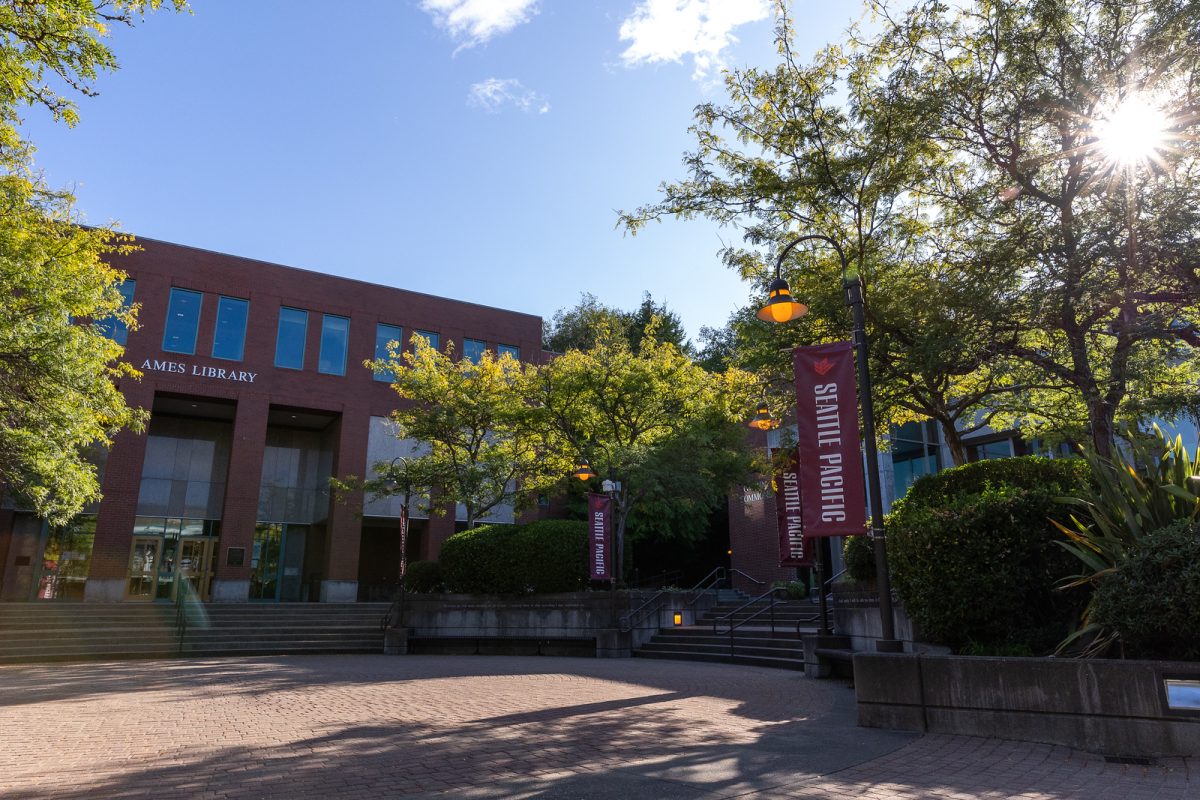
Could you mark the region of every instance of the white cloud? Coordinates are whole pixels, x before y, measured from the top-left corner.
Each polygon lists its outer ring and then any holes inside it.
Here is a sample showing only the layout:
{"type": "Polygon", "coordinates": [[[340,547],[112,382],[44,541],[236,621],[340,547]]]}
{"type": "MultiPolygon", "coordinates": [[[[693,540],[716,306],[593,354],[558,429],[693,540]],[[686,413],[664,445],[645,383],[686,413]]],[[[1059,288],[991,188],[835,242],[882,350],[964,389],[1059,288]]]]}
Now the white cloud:
{"type": "Polygon", "coordinates": [[[770,12],[768,0],[643,0],[620,27],[620,40],[631,42],[621,56],[627,66],[664,62],[681,62],[685,56],[691,56],[695,67],[693,77],[702,81],[714,69],[723,67],[722,51],[738,40],[731,33],[738,26],[767,18],[770,12]]]}
{"type": "Polygon", "coordinates": [[[519,25],[528,21],[537,11],[537,0],[421,0],[420,8],[433,17],[435,24],[447,30],[451,37],[460,43],[460,49],[484,43],[496,36],[506,33],[519,25]]]}
{"type": "Polygon", "coordinates": [[[497,113],[507,106],[513,106],[525,112],[547,113],[551,106],[544,96],[525,87],[520,81],[513,79],[488,78],[487,80],[472,85],[468,95],[468,104],[490,113],[497,113]]]}

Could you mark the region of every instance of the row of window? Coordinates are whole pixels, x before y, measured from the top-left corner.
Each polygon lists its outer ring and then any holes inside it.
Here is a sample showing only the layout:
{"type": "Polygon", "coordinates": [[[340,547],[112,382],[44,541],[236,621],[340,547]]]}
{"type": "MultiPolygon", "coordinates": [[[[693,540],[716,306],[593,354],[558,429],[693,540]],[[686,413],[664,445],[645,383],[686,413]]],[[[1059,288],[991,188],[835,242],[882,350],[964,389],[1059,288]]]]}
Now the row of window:
{"type": "MultiPolygon", "coordinates": [[[[195,354],[203,293],[189,289],[171,288],[162,345],[164,351],[189,355],[195,354]]],[[[211,355],[219,360],[243,361],[249,306],[249,300],[219,295],[211,355]]],[[[274,363],[276,367],[300,370],[304,368],[309,311],[284,306],[280,307],[274,363]]],[[[330,314],[321,314],[321,333],[317,369],[322,374],[344,375],[348,351],[350,318],[330,314]]],[[[377,323],[374,358],[387,358],[389,342],[403,342],[403,327],[377,323]]],[[[115,318],[97,323],[107,336],[124,345],[127,339],[127,327],[115,318]]],[[[483,340],[464,339],[463,356],[474,363],[481,358],[487,347],[483,340]]],[[[136,282],[127,280],[119,287],[127,305],[132,305],[136,282]]],[[[435,350],[441,346],[438,333],[417,330],[416,334],[422,336],[435,350]]],[[[499,344],[498,353],[520,359],[519,347],[499,344]]],[[[375,380],[390,382],[394,377],[389,371],[375,374],[375,380]]]]}

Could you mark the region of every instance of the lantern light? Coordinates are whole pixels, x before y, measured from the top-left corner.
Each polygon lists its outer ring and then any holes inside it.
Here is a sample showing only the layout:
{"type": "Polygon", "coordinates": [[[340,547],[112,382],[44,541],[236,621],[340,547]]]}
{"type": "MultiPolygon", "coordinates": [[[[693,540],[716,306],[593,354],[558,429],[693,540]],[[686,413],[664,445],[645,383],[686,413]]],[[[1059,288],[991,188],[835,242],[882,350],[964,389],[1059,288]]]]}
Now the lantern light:
{"type": "Polygon", "coordinates": [[[765,400],[762,400],[757,407],[756,415],[747,423],[750,427],[765,431],[769,431],[779,426],[779,421],[773,417],[765,400]]]}
{"type": "Polygon", "coordinates": [[[597,473],[595,473],[587,459],[581,458],[572,474],[572,476],[582,481],[586,481],[597,477],[597,473]]]}
{"type": "Polygon", "coordinates": [[[781,323],[797,319],[808,312],[807,306],[794,300],[791,294],[789,285],[786,280],[778,276],[769,286],[769,297],[766,305],[757,312],[756,316],[763,321],[781,323]]]}

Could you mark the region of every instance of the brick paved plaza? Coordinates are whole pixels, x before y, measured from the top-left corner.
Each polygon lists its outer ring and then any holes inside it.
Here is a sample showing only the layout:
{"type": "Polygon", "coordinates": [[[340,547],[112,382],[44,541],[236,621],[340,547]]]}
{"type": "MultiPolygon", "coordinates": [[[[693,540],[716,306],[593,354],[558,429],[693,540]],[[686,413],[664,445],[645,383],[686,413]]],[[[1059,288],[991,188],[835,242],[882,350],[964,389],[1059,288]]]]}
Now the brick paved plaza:
{"type": "Polygon", "coordinates": [[[756,668],[665,661],[487,657],[289,656],[285,657],[0,667],[0,798],[329,798],[421,796],[456,798],[873,798],[1200,798],[1200,763],[1175,759],[1150,767],[1109,765],[1102,758],[1056,747],[963,737],[914,735],[856,728],[852,690],[837,682],[807,680],[800,674],[756,668]]]}

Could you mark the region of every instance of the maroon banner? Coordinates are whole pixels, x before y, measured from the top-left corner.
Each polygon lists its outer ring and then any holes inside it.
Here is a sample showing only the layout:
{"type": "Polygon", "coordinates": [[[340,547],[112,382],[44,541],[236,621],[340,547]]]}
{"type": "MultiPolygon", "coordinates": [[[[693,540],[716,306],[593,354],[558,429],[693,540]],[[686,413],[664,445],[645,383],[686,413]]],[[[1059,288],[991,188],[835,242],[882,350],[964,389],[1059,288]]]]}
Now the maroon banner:
{"type": "Polygon", "coordinates": [[[861,535],[866,533],[866,509],[865,486],[859,429],[853,345],[849,342],[795,348],[794,361],[797,402],[798,449],[800,461],[800,490],[803,501],[803,530],[806,537],[861,535]]]}
{"type": "Polygon", "coordinates": [[[606,494],[588,493],[589,555],[591,580],[605,581],[612,580],[611,532],[611,498],[606,494]]]}
{"type": "Polygon", "coordinates": [[[786,467],[775,475],[775,501],[777,505],[780,561],[779,566],[786,567],[811,566],[813,562],[812,551],[805,540],[802,511],[798,452],[793,449],[786,467]]]}

